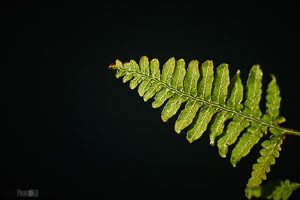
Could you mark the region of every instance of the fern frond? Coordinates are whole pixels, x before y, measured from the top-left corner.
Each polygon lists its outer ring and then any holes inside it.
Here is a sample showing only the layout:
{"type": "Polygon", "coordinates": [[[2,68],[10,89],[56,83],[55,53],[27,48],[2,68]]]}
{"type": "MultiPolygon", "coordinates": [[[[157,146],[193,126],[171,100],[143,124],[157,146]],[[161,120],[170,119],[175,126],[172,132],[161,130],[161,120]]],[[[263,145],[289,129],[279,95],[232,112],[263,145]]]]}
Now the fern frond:
{"type": "Polygon", "coordinates": [[[153,59],[149,62],[148,57],[142,56],[138,65],[134,60],[123,64],[118,60],[108,68],[117,70],[116,77],[118,78],[123,77],[123,83],[130,81],[130,88],[134,89],[138,86],[138,93],[146,101],[154,97],[152,107],[155,108],[161,107],[165,102],[161,116],[164,122],[180,112],[175,123],[175,130],[178,134],[188,127],[187,140],[191,143],[200,138],[210,125],[210,144],[214,145],[216,141],[220,156],[226,157],[229,146],[235,144],[231,154],[230,160],[233,166],[249,153],[255,144],[257,144],[264,134],[271,133],[270,140],[266,140],[262,144],[261,156],[253,167],[253,171],[247,186],[247,190],[257,186],[266,178],[266,172],[270,172],[270,165],[275,163],[274,159],[279,156],[280,145],[282,144],[282,139],[285,134],[291,134],[300,136],[299,132],[281,127],[278,125],[286,120],[279,115],[280,102],[281,100],[279,88],[276,82],[276,77],[272,75],[272,79],[268,86],[266,101],[266,112],[263,114],[260,108],[260,104],[262,91],[262,78],[263,74],[259,65],[255,65],[251,68],[246,85],[244,90],[239,69],[230,81],[229,71],[227,64],[222,64],[214,70],[213,61],[206,61],[199,68],[199,62],[195,60],[190,61],[186,70],[184,59],[175,60],[175,58],[170,58],[164,65],[160,73],[159,63],[157,59],[153,59]],[[179,111],[184,103],[186,107],[179,111]],[[225,128],[225,121],[229,124],[225,128]]]}
{"type": "MultiPolygon", "coordinates": [[[[279,157],[279,151],[281,150],[281,146],[284,138],[283,131],[270,128],[270,132],[274,134],[272,134],[269,140],[265,140],[262,144],[262,149],[260,152],[261,156],[257,159],[257,163],[253,165],[253,170],[251,174],[251,177],[248,181],[246,191],[246,195],[251,198],[249,191],[253,188],[259,186],[262,182],[262,180],[267,180],[266,173],[270,172],[270,166],[275,164],[275,158],[279,157]]],[[[272,75],[272,79],[267,88],[266,107],[267,108],[266,112],[262,118],[266,121],[271,121],[275,126],[285,121],[284,117],[279,116],[280,100],[281,102],[280,92],[279,88],[277,84],[276,79],[274,75],[272,75]]]]}
{"type": "Polygon", "coordinates": [[[260,186],[252,188],[252,189],[248,191],[250,196],[252,197],[266,199],[281,200],[285,200],[289,199],[289,198],[294,191],[300,188],[300,183],[294,182],[289,181],[288,179],[284,181],[277,181],[269,182],[260,186]]]}
{"type": "Polygon", "coordinates": [[[267,179],[266,174],[266,173],[270,172],[270,166],[275,164],[275,158],[279,157],[279,151],[281,150],[281,146],[283,142],[283,138],[279,136],[272,135],[270,139],[269,140],[265,140],[262,144],[262,149],[260,152],[261,156],[257,159],[257,163],[253,165],[253,170],[251,174],[251,178],[248,181],[246,190],[246,194],[248,198],[251,198],[251,192],[248,192],[253,188],[259,186],[262,182],[262,181],[267,179]]]}
{"type": "Polygon", "coordinates": [[[266,198],[270,199],[272,198],[274,200],[286,200],[290,197],[293,192],[294,191],[300,188],[300,184],[295,182],[292,182],[292,183],[288,180],[283,181],[285,182],[281,181],[281,185],[275,188],[274,192],[269,196],[266,198]]]}

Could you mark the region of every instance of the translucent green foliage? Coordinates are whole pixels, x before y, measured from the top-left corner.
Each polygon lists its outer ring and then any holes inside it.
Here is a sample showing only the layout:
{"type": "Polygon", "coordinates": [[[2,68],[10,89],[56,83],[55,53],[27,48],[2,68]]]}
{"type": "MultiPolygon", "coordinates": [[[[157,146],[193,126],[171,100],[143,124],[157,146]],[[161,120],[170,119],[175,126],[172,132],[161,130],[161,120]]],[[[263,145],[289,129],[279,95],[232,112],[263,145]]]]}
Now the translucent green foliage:
{"type": "Polygon", "coordinates": [[[176,114],[180,107],[180,105],[188,99],[187,97],[177,94],[175,94],[167,103],[164,108],[161,116],[163,121],[165,122],[174,115],[176,114]]]}
{"type": "MultiPolygon", "coordinates": [[[[248,126],[249,122],[239,115],[235,115],[231,112],[226,111],[226,115],[222,118],[219,120],[224,120],[224,123],[223,121],[217,121],[217,123],[213,123],[212,128],[212,132],[210,137],[211,141],[212,142],[209,143],[214,144],[215,137],[221,134],[223,131],[224,124],[225,120],[227,120],[233,118],[233,119],[229,124],[223,136],[218,140],[218,144],[219,152],[220,156],[225,157],[228,151],[228,146],[233,144],[236,140],[238,136],[244,128],[248,126]],[[219,130],[213,130],[214,126],[220,127],[223,129],[219,130]],[[216,134],[215,131],[219,131],[216,134]]],[[[230,83],[232,84],[231,89],[227,103],[228,108],[230,108],[236,111],[236,112],[240,112],[243,107],[241,103],[243,99],[243,86],[240,78],[240,74],[239,70],[233,79],[234,80],[230,83]]],[[[214,119],[218,120],[218,116],[214,119]]]]}
{"type": "Polygon", "coordinates": [[[210,122],[214,114],[216,113],[217,109],[217,108],[210,106],[203,106],[195,119],[195,123],[192,127],[187,133],[187,138],[190,143],[194,141],[200,137],[204,133],[207,128],[208,123],[210,122]]]}
{"type": "Polygon", "coordinates": [[[188,66],[187,73],[187,74],[184,81],[184,94],[190,95],[191,96],[195,96],[197,93],[197,84],[200,74],[199,75],[198,61],[191,61],[188,66]]]}
{"type": "Polygon", "coordinates": [[[171,58],[164,64],[161,77],[161,81],[169,85],[170,85],[172,76],[174,72],[175,66],[175,59],[173,58],[171,58]]]}
{"type": "Polygon", "coordinates": [[[176,64],[175,70],[174,74],[172,78],[171,85],[178,90],[181,91],[183,90],[183,85],[185,74],[186,74],[185,63],[183,59],[181,59],[177,61],[176,64]]]}
{"type": "Polygon", "coordinates": [[[159,61],[156,59],[152,59],[150,63],[150,66],[151,78],[155,79],[160,80],[160,74],[159,61]]]}
{"type": "MultiPolygon", "coordinates": [[[[230,161],[234,167],[239,160],[248,154],[252,148],[260,139],[264,135],[261,133],[262,129],[262,125],[253,121],[248,120],[243,117],[236,122],[242,125],[238,127],[239,131],[235,133],[232,139],[233,140],[231,143],[235,142],[237,138],[236,136],[242,132],[245,128],[249,126],[246,131],[239,140],[232,152],[230,161]]],[[[261,99],[262,87],[262,72],[259,65],[254,65],[251,69],[248,77],[246,89],[246,99],[244,105],[243,113],[249,116],[257,118],[261,118],[261,113],[259,105],[261,99]]]]}
{"type": "MultiPolygon", "coordinates": [[[[265,140],[262,144],[262,149],[260,153],[261,156],[257,159],[257,163],[253,165],[253,170],[251,174],[251,178],[248,180],[246,192],[247,196],[251,197],[249,192],[255,187],[259,186],[262,182],[262,181],[267,179],[266,173],[270,172],[270,166],[275,164],[275,158],[279,157],[279,151],[281,150],[281,146],[283,142],[283,131],[271,128],[270,131],[273,135],[271,135],[269,140],[265,140]]],[[[266,102],[266,107],[267,109],[265,114],[263,115],[262,119],[276,125],[285,121],[284,117],[279,116],[280,100],[281,102],[280,92],[279,88],[277,84],[276,79],[274,75],[272,75],[272,79],[268,85],[267,91],[266,102]]],[[[259,133],[261,137],[263,133],[259,133]]]]}
{"type": "Polygon", "coordinates": [[[290,182],[290,180],[286,180],[284,181],[277,181],[269,182],[260,186],[249,189],[247,194],[249,199],[250,198],[252,197],[265,199],[282,200],[287,200],[291,196],[294,191],[300,188],[300,183],[294,182],[290,182]]]}
{"type": "MultiPolygon", "coordinates": [[[[231,84],[228,91],[229,91],[229,96],[226,104],[229,109],[235,110],[239,112],[242,108],[243,107],[241,103],[243,99],[243,86],[240,77],[240,73],[238,70],[236,74],[234,77],[231,82],[231,84]]],[[[210,145],[214,145],[216,137],[222,134],[224,129],[225,123],[228,119],[230,119],[234,116],[232,112],[228,112],[228,111],[224,109],[219,112],[214,119],[212,123],[210,131],[211,131],[210,136],[210,145]]],[[[226,151],[228,145],[227,142],[229,135],[227,132],[219,141],[218,144],[219,149],[223,149],[224,150],[220,150],[220,156],[225,157],[227,150],[226,151]]],[[[228,128],[226,131],[228,132],[228,128]]]]}
{"type": "Polygon", "coordinates": [[[266,113],[263,117],[263,120],[273,122],[273,124],[277,125],[281,123],[285,122],[285,118],[281,116],[279,116],[279,112],[280,104],[281,100],[279,87],[277,84],[277,83],[276,79],[274,75],[271,76],[272,79],[268,85],[267,91],[267,95],[266,100],[267,100],[266,105],[267,109],[266,113]]]}
{"type": "MultiPolygon", "coordinates": [[[[146,101],[147,101],[155,95],[162,87],[162,85],[158,82],[160,79],[160,74],[159,61],[156,59],[152,59],[150,62],[150,77],[155,80],[158,80],[156,81],[152,81],[151,84],[148,89],[145,93],[143,97],[145,102],[146,101]]],[[[142,74],[139,75],[142,76],[142,74]]],[[[140,76],[138,75],[137,75],[135,76],[140,76]]]]}
{"type": "Polygon", "coordinates": [[[256,123],[257,122],[252,122],[251,126],[247,129],[246,133],[243,134],[238,142],[234,148],[232,152],[230,160],[233,166],[235,167],[238,161],[239,161],[248,154],[254,145],[257,144],[263,135],[261,131],[261,125],[256,123]]]}
{"type": "Polygon", "coordinates": [[[252,188],[259,186],[262,182],[262,181],[267,179],[266,174],[266,173],[270,172],[270,166],[275,164],[275,158],[279,157],[279,151],[281,150],[281,146],[283,141],[282,137],[273,135],[272,134],[270,140],[265,140],[262,144],[262,150],[260,150],[260,152],[261,156],[257,159],[257,163],[253,165],[253,170],[251,174],[251,178],[248,181],[247,185],[246,194],[250,199],[251,195],[248,191],[252,188]]]}
{"type": "Polygon", "coordinates": [[[285,182],[281,182],[281,185],[275,188],[274,192],[270,195],[266,198],[268,199],[279,200],[286,200],[290,197],[293,192],[294,191],[300,188],[300,184],[298,183],[292,183],[288,180],[283,181],[285,182]]]}
{"type": "MultiPolygon", "coordinates": [[[[234,144],[237,139],[239,135],[249,124],[249,122],[242,117],[238,115],[235,115],[233,119],[229,124],[226,130],[224,135],[219,139],[218,143],[219,153],[221,157],[226,157],[227,151],[228,153],[228,146],[234,144]]],[[[238,149],[240,149],[239,147],[238,149]]]]}
{"type": "Polygon", "coordinates": [[[244,112],[250,116],[254,116],[258,118],[261,116],[261,113],[259,105],[261,99],[262,87],[262,76],[263,74],[259,66],[260,65],[254,65],[251,69],[248,77],[246,91],[246,100],[244,104],[245,105],[244,112]]]}
{"type": "Polygon", "coordinates": [[[217,69],[215,78],[214,85],[212,93],[212,101],[217,103],[218,104],[222,105],[220,106],[225,106],[228,89],[228,88],[230,81],[228,66],[227,64],[221,64],[217,69]]]}
{"type": "Polygon", "coordinates": [[[195,116],[202,104],[202,103],[195,101],[192,100],[188,101],[184,108],[181,112],[178,118],[175,123],[175,130],[178,134],[179,133],[185,128],[189,126],[192,122],[195,116]]]}
{"type": "Polygon", "coordinates": [[[123,82],[131,81],[129,85],[132,90],[138,87],[138,93],[146,101],[154,97],[152,104],[153,109],[163,106],[161,117],[164,122],[178,114],[175,124],[175,132],[180,133],[186,128],[187,140],[191,143],[198,139],[209,129],[210,131],[210,144],[213,145],[217,142],[219,153],[222,157],[226,157],[232,145],[232,148],[230,161],[234,167],[241,159],[249,154],[254,145],[258,143],[264,134],[271,133],[270,139],[262,142],[263,149],[260,152],[261,156],[253,167],[251,178],[249,179],[246,191],[250,191],[251,189],[260,185],[262,181],[266,179],[266,173],[270,171],[270,166],[275,163],[275,158],[279,156],[280,147],[283,140],[282,136],[287,129],[277,126],[286,120],[279,113],[281,99],[279,88],[277,84],[275,76],[271,76],[272,79],[268,85],[266,99],[266,110],[264,115],[260,108],[262,92],[262,80],[263,74],[259,65],[254,65],[251,69],[245,87],[243,86],[239,69],[231,80],[227,64],[222,64],[214,69],[213,61],[205,61],[199,68],[199,62],[195,60],[190,61],[187,65],[183,59],[176,60],[173,57],[166,61],[161,70],[157,59],[153,59],[149,62],[148,58],[144,56],[140,59],[139,64],[132,60],[123,64],[118,60],[109,68],[117,71],[116,76],[118,78],[123,77],[123,82]]]}
{"type": "Polygon", "coordinates": [[[207,61],[203,63],[201,67],[201,79],[199,83],[198,90],[198,97],[205,100],[209,101],[211,98],[211,92],[214,76],[213,65],[212,61],[207,61]]]}
{"type": "MultiPolygon", "coordinates": [[[[187,138],[189,142],[192,142],[200,137],[204,132],[207,128],[207,126],[215,112],[216,112],[218,108],[207,105],[205,105],[198,114],[198,115],[195,119],[195,123],[192,127],[187,133],[187,138]]],[[[201,71],[201,79],[199,83],[198,92],[198,96],[202,99],[208,100],[208,102],[211,98],[211,93],[213,81],[214,77],[213,64],[211,61],[207,61],[202,64],[201,71]]]]}

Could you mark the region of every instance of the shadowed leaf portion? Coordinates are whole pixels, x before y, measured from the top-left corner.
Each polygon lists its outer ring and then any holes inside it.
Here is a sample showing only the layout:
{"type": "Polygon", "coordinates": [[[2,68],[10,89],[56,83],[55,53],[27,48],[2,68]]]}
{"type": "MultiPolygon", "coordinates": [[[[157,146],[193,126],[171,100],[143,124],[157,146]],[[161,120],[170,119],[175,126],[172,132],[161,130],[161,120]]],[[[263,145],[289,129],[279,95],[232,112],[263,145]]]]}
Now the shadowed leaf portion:
{"type": "Polygon", "coordinates": [[[247,191],[247,196],[249,199],[253,197],[258,198],[264,199],[283,200],[287,200],[291,196],[294,191],[299,189],[300,187],[300,183],[294,182],[289,181],[288,179],[284,181],[275,181],[269,182],[260,186],[252,188],[247,191]]]}

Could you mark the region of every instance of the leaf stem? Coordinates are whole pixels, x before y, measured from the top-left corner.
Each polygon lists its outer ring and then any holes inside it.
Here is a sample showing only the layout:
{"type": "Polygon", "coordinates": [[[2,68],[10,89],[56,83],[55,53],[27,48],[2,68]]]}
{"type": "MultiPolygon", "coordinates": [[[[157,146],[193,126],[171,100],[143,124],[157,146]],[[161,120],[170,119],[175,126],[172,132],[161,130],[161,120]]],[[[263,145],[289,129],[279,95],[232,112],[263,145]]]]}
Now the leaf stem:
{"type": "Polygon", "coordinates": [[[284,135],[285,134],[291,135],[298,136],[300,137],[300,131],[295,130],[282,127],[277,127],[275,128],[283,131],[284,131],[284,135]]]}

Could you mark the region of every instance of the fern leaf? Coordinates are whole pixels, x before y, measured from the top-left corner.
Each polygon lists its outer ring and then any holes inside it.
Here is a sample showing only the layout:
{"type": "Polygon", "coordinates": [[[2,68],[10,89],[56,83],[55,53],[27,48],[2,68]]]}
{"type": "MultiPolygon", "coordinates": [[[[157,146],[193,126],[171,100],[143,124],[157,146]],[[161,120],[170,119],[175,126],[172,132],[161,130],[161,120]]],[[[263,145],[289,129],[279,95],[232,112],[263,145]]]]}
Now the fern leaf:
{"type": "Polygon", "coordinates": [[[283,181],[275,181],[269,182],[260,186],[249,189],[248,193],[249,197],[261,198],[264,199],[283,200],[287,200],[291,196],[294,191],[300,188],[300,183],[294,182],[290,182],[290,180],[287,180],[283,181]]]}
{"type": "Polygon", "coordinates": [[[279,200],[286,200],[290,197],[293,192],[294,191],[300,188],[300,184],[298,183],[292,183],[288,180],[283,181],[285,182],[282,181],[280,186],[276,187],[276,188],[272,194],[267,197],[268,199],[279,200]]]}
{"type": "Polygon", "coordinates": [[[165,122],[174,115],[176,114],[180,107],[182,103],[186,101],[189,98],[179,95],[180,94],[175,94],[167,103],[164,108],[162,112],[161,119],[165,122]]]}
{"type": "MultiPolygon", "coordinates": [[[[175,115],[180,107],[181,104],[185,102],[188,98],[182,95],[177,93],[171,98],[165,106],[162,112],[162,114],[161,116],[163,121],[165,122],[174,115],[175,115]]],[[[175,88],[179,91],[182,91],[183,89],[183,85],[184,77],[186,72],[185,68],[185,64],[182,58],[176,62],[176,64],[175,71],[171,81],[171,86],[175,88]]]]}
{"type": "MultiPolygon", "coordinates": [[[[233,119],[229,124],[226,131],[225,130],[225,134],[218,142],[219,153],[221,157],[226,157],[226,155],[228,151],[228,146],[234,144],[234,143],[237,139],[239,134],[247,127],[249,126],[249,122],[242,117],[237,115],[235,115],[233,119]]],[[[240,149],[239,147],[238,150],[240,149]]]]}
{"type": "MultiPolygon", "coordinates": [[[[187,138],[189,142],[192,142],[200,137],[207,128],[207,126],[215,112],[216,112],[216,108],[209,109],[212,107],[208,105],[205,105],[199,112],[197,117],[196,118],[195,123],[192,127],[187,133],[187,138]]],[[[210,101],[211,97],[211,93],[213,81],[214,77],[213,64],[211,61],[207,61],[205,62],[204,62],[201,68],[201,79],[199,83],[198,90],[198,96],[202,99],[207,100],[205,101],[210,101]]]]}
{"type": "Polygon", "coordinates": [[[187,70],[187,74],[184,81],[184,94],[190,95],[192,96],[196,96],[197,92],[197,83],[200,76],[199,70],[198,67],[198,61],[194,61],[196,60],[190,62],[187,70]]]}
{"type": "Polygon", "coordinates": [[[201,136],[207,128],[208,123],[210,122],[214,114],[216,113],[217,109],[213,107],[209,106],[204,106],[200,111],[198,114],[198,117],[196,117],[196,121],[194,126],[187,132],[187,138],[190,143],[201,137],[201,136]]]}
{"type": "Polygon", "coordinates": [[[271,76],[272,80],[268,85],[266,100],[266,112],[263,114],[260,108],[260,104],[262,91],[262,78],[263,74],[259,65],[254,65],[250,71],[245,89],[245,93],[240,74],[239,69],[231,81],[227,64],[222,64],[214,70],[213,61],[205,61],[200,68],[197,60],[192,60],[188,65],[186,71],[184,59],[175,60],[175,58],[170,58],[163,66],[162,72],[160,69],[158,59],[152,59],[149,64],[148,57],[144,56],[140,59],[139,64],[132,60],[123,64],[118,60],[108,68],[118,71],[115,76],[119,78],[123,77],[123,83],[130,81],[129,85],[132,90],[138,87],[138,93],[146,101],[154,97],[152,107],[157,108],[164,105],[161,117],[164,122],[179,113],[178,117],[175,123],[175,131],[178,133],[187,128],[187,141],[192,142],[200,138],[209,127],[210,131],[210,144],[214,145],[216,141],[219,153],[222,157],[226,157],[229,147],[235,144],[232,151],[230,161],[234,167],[243,157],[247,156],[255,144],[257,144],[264,134],[270,133],[270,139],[262,142],[263,149],[260,152],[261,155],[254,166],[251,176],[248,182],[246,191],[250,191],[251,188],[259,186],[262,181],[266,179],[266,175],[270,170],[270,166],[275,163],[275,158],[279,156],[280,147],[282,143],[284,134],[290,134],[300,136],[300,132],[278,126],[284,122],[285,118],[279,115],[280,102],[281,102],[280,92],[274,75],[271,76]],[[180,108],[184,104],[186,105],[181,111],[180,108]],[[229,123],[225,127],[225,122],[229,123]]]}
{"type": "MultiPolygon", "coordinates": [[[[259,65],[254,65],[251,69],[248,77],[246,89],[246,100],[244,104],[245,106],[242,112],[252,117],[261,118],[261,113],[259,105],[261,98],[262,88],[261,90],[262,84],[262,72],[259,65]]],[[[246,123],[250,125],[245,134],[242,135],[237,144],[234,148],[232,152],[230,161],[234,167],[236,164],[240,159],[248,154],[253,146],[256,144],[263,135],[261,132],[262,126],[256,122],[246,123]]],[[[233,141],[234,143],[237,137],[238,136],[234,135],[233,141]]],[[[245,120],[245,118],[241,119],[240,120],[242,124],[245,120]]],[[[248,126],[244,125],[243,128],[245,128],[248,126]]],[[[240,129],[242,132],[243,130],[241,127],[240,129]]]]}
{"type": "MultiPolygon", "coordinates": [[[[185,128],[189,126],[192,122],[197,112],[202,105],[202,102],[197,101],[190,98],[185,107],[185,109],[183,109],[175,123],[175,130],[178,134],[179,133],[185,128]]],[[[190,62],[188,67],[186,76],[184,80],[184,83],[183,94],[187,94],[184,96],[192,96],[192,97],[196,96],[197,92],[197,86],[198,80],[200,76],[198,65],[198,61],[195,61],[195,60],[190,62]]]]}
{"type": "Polygon", "coordinates": [[[260,65],[254,65],[251,69],[248,77],[247,84],[246,99],[245,104],[244,102],[245,107],[243,112],[249,115],[249,116],[253,116],[257,118],[261,117],[261,113],[259,105],[261,99],[262,87],[262,72],[259,66],[260,65]]]}
{"type": "Polygon", "coordinates": [[[151,78],[158,81],[153,81],[152,79],[152,84],[148,89],[144,96],[144,101],[147,101],[154,96],[157,92],[158,90],[159,92],[162,87],[162,85],[158,82],[160,79],[160,74],[159,61],[156,59],[152,59],[150,62],[150,78],[151,78]]]}
{"type": "Polygon", "coordinates": [[[249,128],[248,128],[246,133],[243,134],[234,148],[232,152],[230,160],[233,166],[235,167],[238,161],[239,161],[248,154],[254,145],[257,144],[263,135],[262,130],[261,132],[262,127],[261,125],[256,123],[257,122],[253,122],[249,128]]]}
{"type": "MultiPolygon", "coordinates": [[[[249,124],[249,122],[245,120],[244,119],[244,118],[238,115],[234,115],[233,113],[228,113],[227,115],[227,119],[233,118],[234,116],[233,121],[230,122],[226,130],[224,135],[218,140],[218,143],[219,153],[221,157],[226,157],[227,152],[228,150],[228,146],[233,144],[236,140],[238,136],[238,134],[242,132],[249,124]]],[[[239,70],[231,83],[232,84],[233,84],[231,93],[229,98],[227,104],[228,107],[233,109],[237,112],[241,112],[243,106],[241,103],[243,99],[243,86],[240,78],[240,74],[239,70]]]]}
{"type": "Polygon", "coordinates": [[[210,101],[211,97],[211,92],[214,76],[213,65],[212,61],[207,61],[203,63],[201,67],[201,79],[199,83],[198,90],[198,97],[207,101],[210,101]]]}
{"type": "Polygon", "coordinates": [[[175,130],[178,134],[179,133],[185,128],[189,126],[192,122],[195,116],[199,109],[202,105],[202,103],[195,101],[192,100],[188,101],[184,109],[183,109],[175,123],[175,130]]]}
{"type": "MultiPolygon", "coordinates": [[[[134,74],[132,73],[125,72],[123,79],[123,83],[125,83],[132,79],[134,76],[134,74]]],[[[124,63],[124,69],[128,69],[130,71],[134,71],[134,67],[128,62],[126,63],[124,63]]]]}
{"type": "Polygon", "coordinates": [[[214,102],[222,106],[224,106],[226,102],[227,92],[228,94],[228,88],[230,81],[228,66],[227,64],[221,64],[217,69],[215,78],[213,91],[212,98],[212,102],[214,102]]]}
{"type": "MultiPolygon", "coordinates": [[[[146,56],[142,56],[139,62],[140,70],[141,73],[146,75],[149,76],[150,74],[150,70],[149,61],[147,57],[146,56]]],[[[134,66],[135,65],[135,69],[137,69],[138,71],[139,67],[137,66],[136,65],[137,65],[135,61],[131,60],[131,62],[134,66]]]]}
{"type": "MultiPolygon", "coordinates": [[[[243,98],[243,86],[241,82],[240,75],[240,71],[237,71],[236,75],[235,75],[231,81],[231,83],[229,86],[228,93],[229,91],[229,97],[226,104],[228,108],[230,108],[234,110],[239,111],[241,110],[243,106],[242,106],[241,102],[243,98]]],[[[223,110],[217,114],[212,123],[210,131],[211,131],[210,136],[210,145],[214,145],[216,137],[217,137],[223,133],[225,122],[233,117],[233,113],[227,111],[227,110],[223,110]]],[[[224,146],[226,139],[222,137],[219,141],[222,139],[223,141],[219,142],[219,148],[223,146],[224,146]]],[[[224,78],[227,79],[227,77],[224,78]]]]}
{"type": "MultiPolygon", "coordinates": [[[[162,83],[167,84],[165,85],[170,86],[171,84],[171,79],[174,72],[175,66],[175,60],[174,58],[170,58],[164,65],[160,79],[162,83]]],[[[159,107],[168,99],[173,96],[173,91],[170,90],[170,87],[164,87],[160,92],[159,91],[155,97],[155,100],[152,104],[153,109],[154,108],[158,108],[159,107]]],[[[146,80],[151,80],[146,78],[146,80]]]]}
{"type": "Polygon", "coordinates": [[[273,134],[269,140],[265,140],[262,144],[263,149],[260,152],[261,156],[257,159],[257,163],[253,165],[253,170],[251,174],[251,178],[248,180],[246,192],[248,198],[251,198],[251,195],[249,191],[250,190],[255,187],[259,186],[262,182],[262,181],[267,179],[266,174],[266,173],[270,172],[270,166],[275,164],[275,158],[279,157],[279,151],[281,150],[281,146],[283,141],[283,138],[279,136],[275,137],[273,134]]]}
{"type": "Polygon", "coordinates": [[[266,106],[267,108],[266,113],[263,117],[264,120],[270,122],[271,122],[275,125],[285,122],[285,118],[281,116],[279,116],[279,111],[281,99],[280,94],[280,90],[275,77],[276,76],[272,75],[271,76],[272,79],[268,85],[267,91],[266,102],[266,106]]]}
{"type": "MultiPolygon", "coordinates": [[[[217,69],[213,87],[212,92],[212,102],[224,106],[226,101],[227,94],[229,82],[229,73],[227,64],[221,64],[217,69]]],[[[208,123],[210,122],[213,116],[218,110],[216,107],[210,106],[204,106],[200,112],[195,125],[194,128],[189,131],[187,136],[189,141],[191,142],[200,137],[207,128],[208,123]]],[[[210,99],[212,85],[214,77],[213,76],[213,63],[208,61],[203,64],[202,69],[203,78],[200,82],[199,89],[204,88],[200,92],[200,96],[205,99],[209,101],[210,99]],[[206,87],[204,86],[209,85],[206,87]]],[[[225,114],[224,112],[217,118],[220,120],[215,120],[213,124],[211,129],[213,133],[210,135],[218,135],[217,131],[221,128],[221,126],[225,121],[225,114]]],[[[214,137],[216,136],[211,136],[214,137]]]]}
{"type": "MultiPolygon", "coordinates": [[[[139,63],[140,67],[140,71],[142,75],[143,74],[147,76],[149,76],[150,72],[149,66],[149,62],[147,57],[143,56],[143,58],[142,56],[139,63]]],[[[146,92],[151,84],[150,79],[145,79],[147,78],[142,77],[142,82],[139,86],[138,90],[138,94],[142,97],[146,92]]],[[[131,60],[130,62],[133,67],[134,65],[134,71],[140,72],[139,71],[139,67],[135,66],[137,65],[135,61],[131,60]]],[[[134,80],[130,81],[133,82],[134,80]]],[[[135,76],[138,77],[140,76],[135,76]]]]}
{"type": "Polygon", "coordinates": [[[150,62],[150,68],[151,76],[153,79],[160,80],[160,74],[159,61],[156,59],[152,59],[150,62]]]}
{"type": "MultiPolygon", "coordinates": [[[[247,196],[251,198],[251,192],[252,188],[259,186],[262,182],[262,181],[267,179],[266,173],[270,172],[270,166],[275,164],[275,158],[279,157],[279,151],[281,150],[281,146],[283,142],[283,132],[281,131],[271,129],[270,132],[274,133],[272,134],[269,140],[265,140],[262,144],[262,149],[260,152],[261,156],[257,159],[257,163],[253,165],[253,170],[251,174],[251,178],[248,181],[246,191],[247,196]]],[[[272,79],[268,86],[267,91],[266,104],[267,110],[263,117],[264,120],[272,123],[275,125],[282,122],[283,117],[279,116],[280,100],[281,102],[280,92],[279,88],[277,84],[276,79],[274,75],[272,75],[272,79]]]]}

